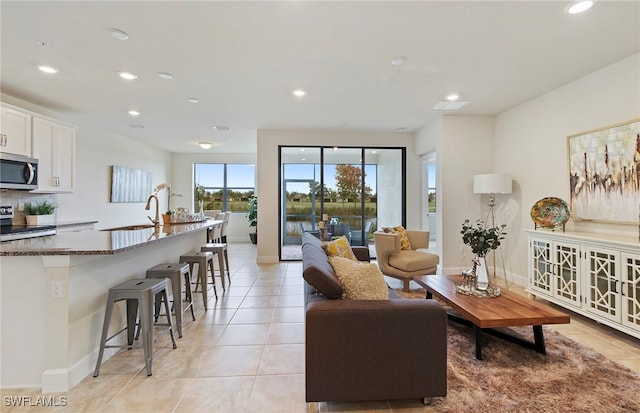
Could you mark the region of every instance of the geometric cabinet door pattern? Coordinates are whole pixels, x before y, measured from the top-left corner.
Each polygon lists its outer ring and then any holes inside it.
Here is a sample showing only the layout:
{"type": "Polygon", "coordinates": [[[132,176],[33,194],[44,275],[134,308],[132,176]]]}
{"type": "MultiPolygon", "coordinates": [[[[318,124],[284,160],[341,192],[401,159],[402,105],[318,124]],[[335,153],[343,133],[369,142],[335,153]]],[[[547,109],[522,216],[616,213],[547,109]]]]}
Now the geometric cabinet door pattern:
{"type": "Polygon", "coordinates": [[[637,239],[611,236],[603,237],[583,233],[559,232],[527,229],[528,237],[528,289],[531,294],[542,297],[554,303],[631,335],[640,339],[640,253],[637,239]]]}
{"type": "Polygon", "coordinates": [[[636,254],[622,253],[622,297],[623,323],[632,327],[640,328],[640,255],[636,254]]]}

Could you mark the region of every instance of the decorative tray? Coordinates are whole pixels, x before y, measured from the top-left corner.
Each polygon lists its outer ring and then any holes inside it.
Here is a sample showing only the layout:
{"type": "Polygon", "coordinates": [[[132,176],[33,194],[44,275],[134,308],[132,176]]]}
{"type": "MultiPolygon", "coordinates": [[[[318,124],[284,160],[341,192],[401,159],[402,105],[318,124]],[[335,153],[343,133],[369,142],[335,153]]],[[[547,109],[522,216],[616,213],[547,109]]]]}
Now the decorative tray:
{"type": "Polygon", "coordinates": [[[560,198],[552,197],[546,197],[536,202],[531,209],[530,215],[535,225],[544,228],[555,228],[563,225],[569,220],[570,216],[569,208],[566,202],[560,198]]]}
{"type": "Polygon", "coordinates": [[[484,290],[479,290],[475,288],[476,287],[463,282],[455,283],[455,288],[457,293],[485,298],[492,298],[497,297],[501,295],[501,289],[496,286],[489,286],[484,290]]]}

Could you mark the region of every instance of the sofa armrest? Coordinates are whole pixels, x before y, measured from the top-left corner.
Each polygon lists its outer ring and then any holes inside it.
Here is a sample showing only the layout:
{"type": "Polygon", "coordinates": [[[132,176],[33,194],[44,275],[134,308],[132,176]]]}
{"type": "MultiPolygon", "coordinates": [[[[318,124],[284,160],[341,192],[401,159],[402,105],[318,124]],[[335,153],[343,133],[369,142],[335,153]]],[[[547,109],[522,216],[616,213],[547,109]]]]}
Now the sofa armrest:
{"type": "Polygon", "coordinates": [[[405,230],[410,243],[413,250],[420,249],[429,249],[429,242],[430,232],[422,230],[405,230]]]}
{"type": "Polygon", "coordinates": [[[379,301],[319,300],[307,303],[305,327],[307,401],[346,401],[433,397],[446,395],[447,353],[447,321],[445,309],[434,300],[406,300],[400,299],[379,301]]]}
{"type": "Polygon", "coordinates": [[[352,246],[351,248],[354,253],[354,254],[359,261],[363,261],[370,262],[370,252],[368,247],[362,246],[352,246]]]}

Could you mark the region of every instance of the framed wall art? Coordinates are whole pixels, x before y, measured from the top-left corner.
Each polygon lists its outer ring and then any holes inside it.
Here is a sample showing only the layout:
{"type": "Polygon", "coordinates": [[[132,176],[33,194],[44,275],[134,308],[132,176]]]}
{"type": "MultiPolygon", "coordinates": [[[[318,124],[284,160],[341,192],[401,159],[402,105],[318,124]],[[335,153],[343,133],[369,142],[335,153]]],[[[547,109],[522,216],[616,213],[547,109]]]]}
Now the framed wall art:
{"type": "Polygon", "coordinates": [[[110,199],[112,203],[134,203],[145,202],[152,191],[152,173],[148,171],[120,166],[112,165],[111,195],[110,199]]]}
{"type": "Polygon", "coordinates": [[[640,118],[630,121],[574,135],[568,136],[570,199],[571,218],[577,219],[623,223],[638,223],[640,212],[640,118]]]}

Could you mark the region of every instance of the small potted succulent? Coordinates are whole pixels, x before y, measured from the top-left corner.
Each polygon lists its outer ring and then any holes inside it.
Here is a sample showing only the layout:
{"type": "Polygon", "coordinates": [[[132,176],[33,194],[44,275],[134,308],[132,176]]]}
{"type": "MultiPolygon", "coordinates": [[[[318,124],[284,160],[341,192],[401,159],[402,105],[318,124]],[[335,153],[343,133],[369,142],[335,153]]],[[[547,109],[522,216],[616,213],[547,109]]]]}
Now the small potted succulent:
{"type": "Polygon", "coordinates": [[[54,217],[55,205],[47,200],[34,203],[26,203],[25,205],[26,221],[28,226],[50,225],[54,225],[54,217]]]}

